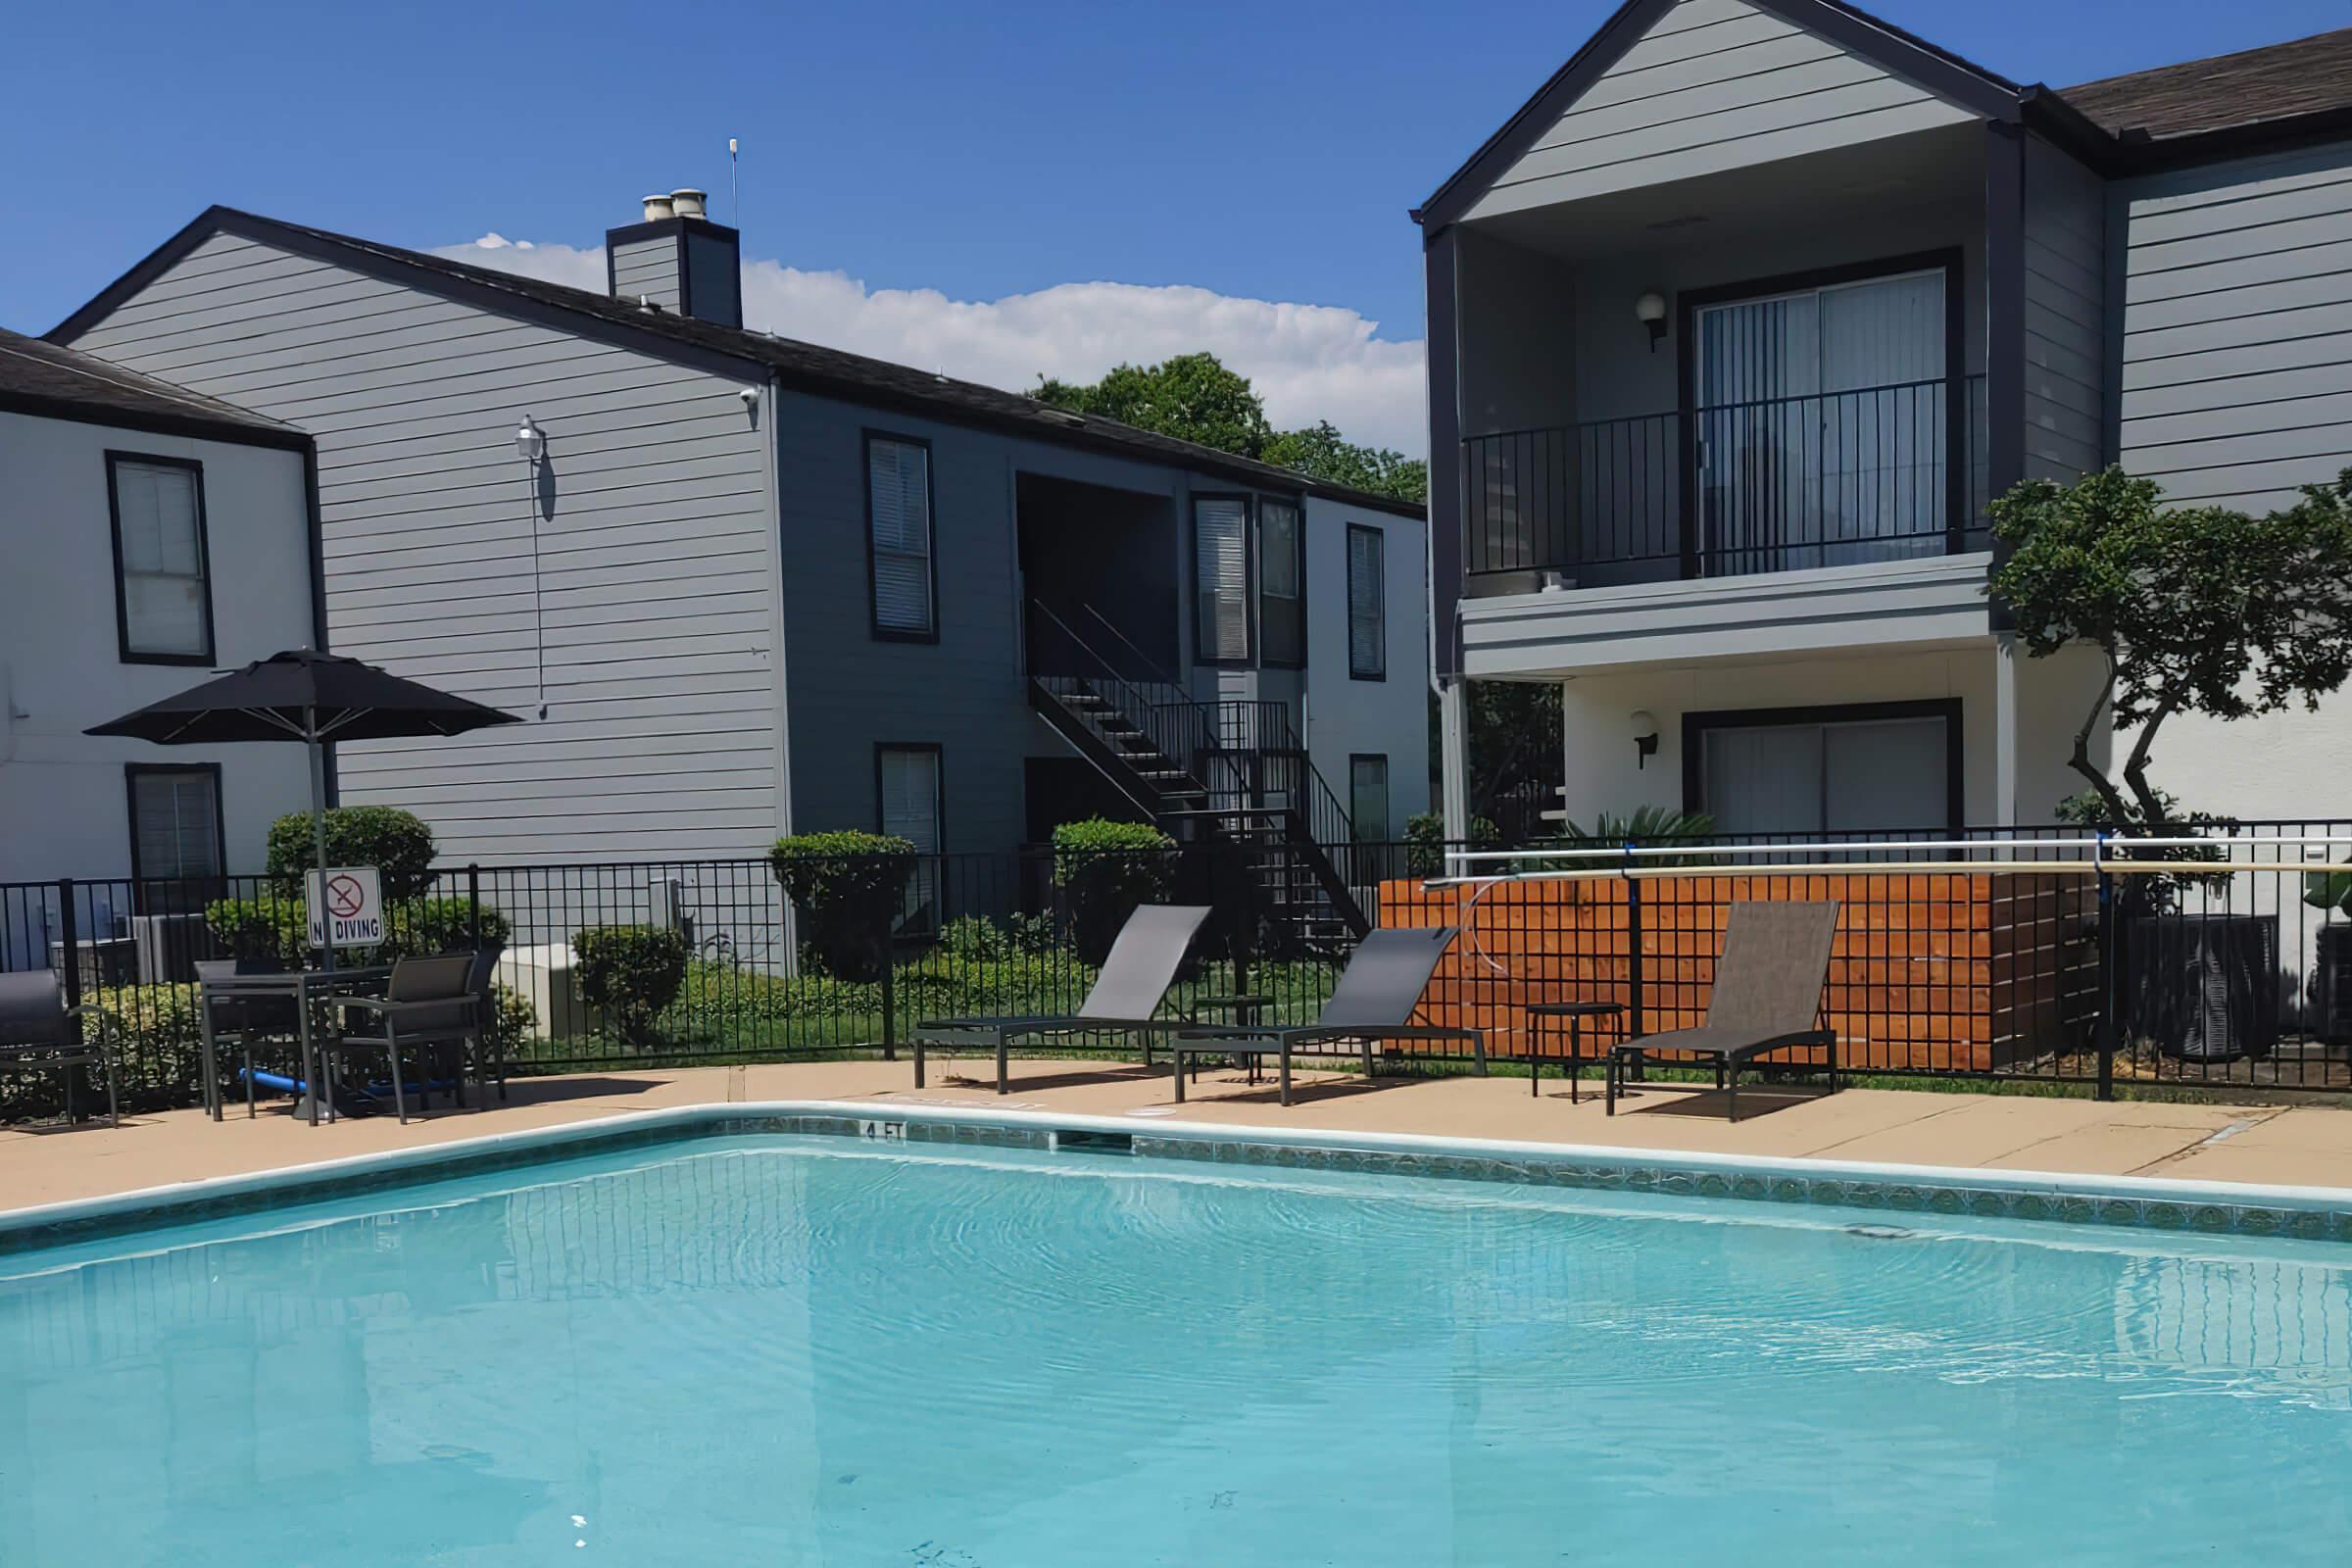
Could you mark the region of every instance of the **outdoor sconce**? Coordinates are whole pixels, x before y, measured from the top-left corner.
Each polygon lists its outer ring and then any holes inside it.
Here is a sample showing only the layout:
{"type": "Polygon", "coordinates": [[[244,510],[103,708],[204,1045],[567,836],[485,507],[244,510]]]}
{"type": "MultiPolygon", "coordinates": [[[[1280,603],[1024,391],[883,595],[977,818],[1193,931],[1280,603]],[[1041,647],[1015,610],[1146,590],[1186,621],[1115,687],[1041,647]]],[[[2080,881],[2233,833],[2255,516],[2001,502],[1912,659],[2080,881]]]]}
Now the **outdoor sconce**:
{"type": "Polygon", "coordinates": [[[1631,723],[1638,756],[1638,769],[1644,767],[1647,759],[1657,753],[1659,742],[1659,726],[1653,714],[1646,710],[1636,710],[1631,715],[1631,723]]]}
{"type": "Polygon", "coordinates": [[[535,466],[543,458],[546,447],[545,434],[526,413],[514,437],[516,449],[525,462],[535,466]]]}
{"type": "Polygon", "coordinates": [[[1647,328],[1652,353],[1667,333],[1667,303],[1663,295],[1654,290],[1641,295],[1635,303],[1635,316],[1647,328]]]}

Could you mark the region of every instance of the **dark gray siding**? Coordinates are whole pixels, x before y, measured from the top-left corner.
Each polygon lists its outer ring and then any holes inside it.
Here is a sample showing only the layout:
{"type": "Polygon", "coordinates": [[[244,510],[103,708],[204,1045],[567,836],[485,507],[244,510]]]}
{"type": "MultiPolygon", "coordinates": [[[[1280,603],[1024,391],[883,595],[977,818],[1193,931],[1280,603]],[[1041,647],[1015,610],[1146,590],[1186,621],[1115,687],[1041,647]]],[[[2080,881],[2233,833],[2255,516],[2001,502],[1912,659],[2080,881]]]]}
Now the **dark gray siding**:
{"type": "Polygon", "coordinates": [[[1469,211],[1470,219],[1693,177],[1964,121],[1973,117],[1828,42],[1740,0],[1683,0],[1611,67],[1469,211]]]}
{"type": "Polygon", "coordinates": [[[2352,146],[2341,146],[2151,177],[2126,189],[2129,242],[2121,400],[2122,461],[2132,471],[2159,480],[2174,499],[2266,508],[2290,502],[2295,486],[2328,479],[2352,463],[2352,146]]]}
{"type": "Polygon", "coordinates": [[[345,746],[340,755],[345,799],[406,806],[432,822],[449,860],[589,859],[760,852],[779,828],[779,708],[767,446],[730,380],[225,234],[209,240],[83,336],[75,346],[295,422],[318,438],[330,643],[336,649],[531,717],[532,722],[464,740],[345,746]],[[535,487],[512,437],[526,413],[548,432],[549,460],[535,487]],[[542,639],[548,717],[536,718],[542,639]]]}
{"type": "Polygon", "coordinates": [[[2103,465],[2106,330],[2105,185],[2098,176],[2034,136],[2026,145],[2024,230],[2024,476],[2069,483],[2103,465]]]}

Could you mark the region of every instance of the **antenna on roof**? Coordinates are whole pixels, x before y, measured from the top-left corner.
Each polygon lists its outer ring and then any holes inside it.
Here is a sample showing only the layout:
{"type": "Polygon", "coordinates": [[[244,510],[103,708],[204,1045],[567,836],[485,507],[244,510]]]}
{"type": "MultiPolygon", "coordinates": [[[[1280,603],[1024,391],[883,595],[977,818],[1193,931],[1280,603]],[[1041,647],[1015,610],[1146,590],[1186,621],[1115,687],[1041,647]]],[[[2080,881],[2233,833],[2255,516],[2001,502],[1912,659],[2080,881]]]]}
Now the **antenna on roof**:
{"type": "Polygon", "coordinates": [[[738,172],[739,166],[739,139],[730,135],[727,143],[730,160],[730,196],[732,224],[740,230],[741,224],[740,200],[738,172]]]}

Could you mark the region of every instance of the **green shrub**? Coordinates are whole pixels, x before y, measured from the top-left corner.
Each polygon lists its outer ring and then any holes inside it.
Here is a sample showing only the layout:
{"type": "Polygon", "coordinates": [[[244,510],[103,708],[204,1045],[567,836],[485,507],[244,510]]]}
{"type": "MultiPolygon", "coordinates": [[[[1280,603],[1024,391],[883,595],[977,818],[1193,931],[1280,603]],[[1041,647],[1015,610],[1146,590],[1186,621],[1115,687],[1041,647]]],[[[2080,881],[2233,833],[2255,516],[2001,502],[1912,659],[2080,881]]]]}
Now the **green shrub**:
{"type": "MultiPolygon", "coordinates": [[[[1431,810],[1408,817],[1405,833],[1407,844],[1406,865],[1409,875],[1427,877],[1444,875],[1446,844],[1443,813],[1431,810]]],[[[1475,849],[1493,848],[1500,843],[1500,831],[1489,817],[1473,816],[1468,823],[1468,846],[1475,849]]]]}
{"type": "MultiPolygon", "coordinates": [[[[309,953],[306,906],[302,894],[263,892],[258,898],[216,901],[206,907],[206,922],[215,939],[228,955],[239,957],[269,957],[295,967],[305,963],[309,953]]],[[[408,899],[385,906],[386,942],[375,950],[346,950],[345,962],[380,962],[405,957],[472,948],[473,911],[467,899],[408,899]]],[[[505,943],[511,934],[511,924],[499,910],[485,903],[480,909],[480,932],[484,943],[505,943]]]]}
{"type": "MultiPolygon", "coordinates": [[[[379,960],[473,949],[473,907],[466,898],[412,899],[386,906],[386,943],[378,952],[379,960]]],[[[511,924],[497,907],[484,903],[479,910],[480,935],[483,945],[505,944],[511,936],[511,924]]]]}
{"type": "Polygon", "coordinates": [[[258,898],[218,900],[206,906],[206,923],[215,940],[227,955],[241,958],[273,958],[295,967],[302,963],[308,948],[306,911],[301,897],[263,893],[258,898]]]}
{"type": "MultiPolygon", "coordinates": [[[[376,866],[382,894],[387,904],[419,896],[431,885],[436,848],[431,829],[413,813],[389,807],[361,806],[330,808],[325,814],[326,857],[329,866],[376,866]]],[[[267,869],[270,876],[297,890],[318,862],[310,812],[283,814],[272,823],[267,838],[267,869]]]]}
{"type": "Polygon", "coordinates": [[[677,998],[686,976],[690,948],[683,934],[674,928],[644,926],[600,926],[583,928],[573,935],[574,971],[586,1003],[603,1011],[624,1038],[641,1045],[650,1040],[654,1019],[677,998]]]}
{"type": "Polygon", "coordinates": [[[966,915],[947,922],[940,932],[940,949],[955,957],[970,961],[1000,961],[1013,951],[1010,935],[986,916],[966,915]]]}
{"type": "Polygon", "coordinates": [[[791,836],[777,840],[770,853],[771,868],[801,916],[800,940],[820,970],[839,979],[861,982],[879,979],[894,917],[903,904],[915,847],[904,838],[848,830],[791,836]]]}
{"type": "Polygon", "coordinates": [[[510,1061],[522,1054],[522,1048],[535,1034],[538,1021],[535,1009],[527,998],[501,983],[493,983],[492,993],[495,1005],[489,1033],[501,1052],[510,1061]]]}
{"type": "Polygon", "coordinates": [[[1094,818],[1060,825],[1054,830],[1054,880],[1068,899],[1072,939],[1081,959],[1101,964],[1129,915],[1141,904],[1165,900],[1177,871],[1173,840],[1151,824],[1094,818]]]}

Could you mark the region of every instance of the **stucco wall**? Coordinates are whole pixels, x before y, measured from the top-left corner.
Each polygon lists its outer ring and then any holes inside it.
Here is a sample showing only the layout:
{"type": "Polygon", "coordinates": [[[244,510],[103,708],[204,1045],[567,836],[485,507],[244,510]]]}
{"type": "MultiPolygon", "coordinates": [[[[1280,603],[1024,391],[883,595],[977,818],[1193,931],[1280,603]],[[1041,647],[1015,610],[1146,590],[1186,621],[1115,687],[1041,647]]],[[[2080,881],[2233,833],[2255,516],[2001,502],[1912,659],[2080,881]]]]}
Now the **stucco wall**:
{"type": "Polygon", "coordinates": [[[307,760],[293,746],[172,747],[83,736],[82,730],[206,679],[211,666],[124,663],[120,654],[106,459],[109,450],[191,460],[202,463],[217,664],[229,666],[315,641],[303,460],[296,452],[0,413],[0,535],[11,542],[9,569],[0,573],[0,882],[64,876],[123,877],[131,872],[125,763],[220,763],[225,862],[229,871],[259,870],[269,820],[308,803],[307,760]]]}

